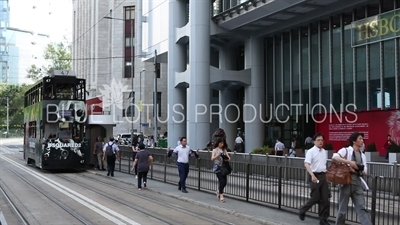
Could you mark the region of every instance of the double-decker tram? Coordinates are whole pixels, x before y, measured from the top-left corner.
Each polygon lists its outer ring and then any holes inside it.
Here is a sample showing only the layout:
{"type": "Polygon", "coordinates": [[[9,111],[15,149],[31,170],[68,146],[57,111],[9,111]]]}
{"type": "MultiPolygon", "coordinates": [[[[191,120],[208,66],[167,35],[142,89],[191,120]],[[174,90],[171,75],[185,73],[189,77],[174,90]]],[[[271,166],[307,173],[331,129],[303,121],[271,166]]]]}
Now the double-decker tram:
{"type": "Polygon", "coordinates": [[[25,93],[24,124],[24,158],[28,164],[33,164],[42,169],[81,169],[85,167],[84,156],[84,147],[83,143],[85,130],[85,124],[87,116],[85,102],[86,98],[85,79],[77,78],[72,71],[54,71],[52,75],[43,78],[39,81],[29,90],[25,93]]]}

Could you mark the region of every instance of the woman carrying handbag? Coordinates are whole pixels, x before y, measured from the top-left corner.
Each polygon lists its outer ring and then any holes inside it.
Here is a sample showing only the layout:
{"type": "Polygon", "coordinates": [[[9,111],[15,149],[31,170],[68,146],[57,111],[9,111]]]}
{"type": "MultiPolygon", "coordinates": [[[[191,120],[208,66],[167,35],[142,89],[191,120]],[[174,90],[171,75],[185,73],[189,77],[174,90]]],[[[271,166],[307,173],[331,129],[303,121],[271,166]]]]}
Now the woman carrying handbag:
{"type": "Polygon", "coordinates": [[[214,162],[213,167],[213,171],[216,175],[218,179],[219,187],[217,191],[216,192],[217,197],[219,198],[221,202],[225,202],[224,195],[224,189],[227,183],[227,177],[230,173],[231,172],[231,168],[229,164],[230,158],[230,157],[227,151],[228,146],[225,140],[221,138],[219,138],[215,143],[211,158],[212,161],[214,162]]]}

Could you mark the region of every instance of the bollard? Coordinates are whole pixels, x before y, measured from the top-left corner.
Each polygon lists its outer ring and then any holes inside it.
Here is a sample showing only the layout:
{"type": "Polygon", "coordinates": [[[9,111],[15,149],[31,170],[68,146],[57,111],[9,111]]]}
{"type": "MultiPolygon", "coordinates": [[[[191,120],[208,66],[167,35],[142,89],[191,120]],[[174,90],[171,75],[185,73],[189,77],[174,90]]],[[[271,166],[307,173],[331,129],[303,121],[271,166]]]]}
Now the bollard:
{"type": "Polygon", "coordinates": [[[278,208],[281,209],[282,205],[282,177],[283,179],[282,174],[282,168],[280,165],[278,168],[278,174],[279,172],[278,177],[278,208]]]}
{"type": "Polygon", "coordinates": [[[247,166],[246,177],[246,202],[250,201],[249,200],[250,187],[248,186],[250,186],[249,182],[250,178],[250,172],[249,174],[250,168],[250,163],[247,163],[246,168],[247,166]]]}
{"type": "Polygon", "coordinates": [[[394,178],[393,187],[393,195],[395,196],[399,196],[400,193],[399,188],[400,188],[399,185],[399,170],[398,165],[396,160],[393,164],[393,173],[392,173],[394,178]]]}
{"type": "Polygon", "coordinates": [[[131,160],[129,159],[133,158],[133,153],[132,151],[129,157],[128,164],[128,174],[130,174],[131,168],[131,164],[130,166],[131,160]]]}
{"type": "Polygon", "coordinates": [[[376,206],[377,190],[377,181],[378,177],[374,176],[373,179],[372,199],[371,206],[371,221],[373,225],[375,225],[376,217],[376,206]]]}
{"type": "Polygon", "coordinates": [[[167,168],[167,162],[168,158],[166,154],[164,157],[164,182],[166,183],[167,168]]]}
{"type": "Polygon", "coordinates": [[[201,158],[200,158],[195,162],[197,163],[198,171],[198,191],[202,190],[201,189],[201,158]]]}

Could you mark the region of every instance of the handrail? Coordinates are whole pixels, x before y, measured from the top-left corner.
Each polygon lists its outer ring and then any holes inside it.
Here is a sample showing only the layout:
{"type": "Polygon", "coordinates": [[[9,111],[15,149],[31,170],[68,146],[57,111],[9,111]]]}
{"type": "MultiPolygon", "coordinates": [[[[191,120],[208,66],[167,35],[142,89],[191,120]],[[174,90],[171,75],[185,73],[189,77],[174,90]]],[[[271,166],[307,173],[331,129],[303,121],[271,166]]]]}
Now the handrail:
{"type": "Polygon", "coordinates": [[[257,7],[257,6],[259,2],[266,3],[267,0],[249,0],[245,2],[244,2],[219,13],[213,16],[212,19],[216,22],[217,22],[222,19],[224,20],[226,16],[232,17],[233,12],[234,13],[236,13],[240,14],[241,10],[245,8],[246,12],[249,6],[257,7]]]}

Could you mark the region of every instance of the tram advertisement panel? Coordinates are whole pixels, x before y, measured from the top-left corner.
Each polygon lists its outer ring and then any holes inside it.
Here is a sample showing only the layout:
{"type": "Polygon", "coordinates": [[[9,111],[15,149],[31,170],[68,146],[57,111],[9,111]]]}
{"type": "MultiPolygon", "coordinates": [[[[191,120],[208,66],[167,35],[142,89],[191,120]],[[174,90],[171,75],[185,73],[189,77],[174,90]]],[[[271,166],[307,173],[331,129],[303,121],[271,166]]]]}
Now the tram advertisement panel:
{"type": "Polygon", "coordinates": [[[324,133],[326,141],[332,143],[335,150],[339,149],[348,143],[348,139],[351,133],[356,132],[360,132],[364,133],[364,138],[366,147],[370,143],[375,142],[377,150],[382,155],[386,154],[386,150],[382,148],[387,139],[387,135],[391,135],[392,140],[396,143],[400,144],[400,110],[389,110],[387,111],[377,111],[355,112],[331,114],[322,114],[313,116],[316,122],[315,132],[324,133]]]}
{"type": "Polygon", "coordinates": [[[73,159],[79,157],[83,159],[83,148],[82,143],[84,135],[84,124],[87,118],[86,107],[84,101],[74,100],[62,100],[58,101],[52,100],[48,100],[43,104],[44,118],[46,122],[44,128],[44,132],[46,140],[43,144],[44,154],[44,159],[63,160],[73,159]]]}

